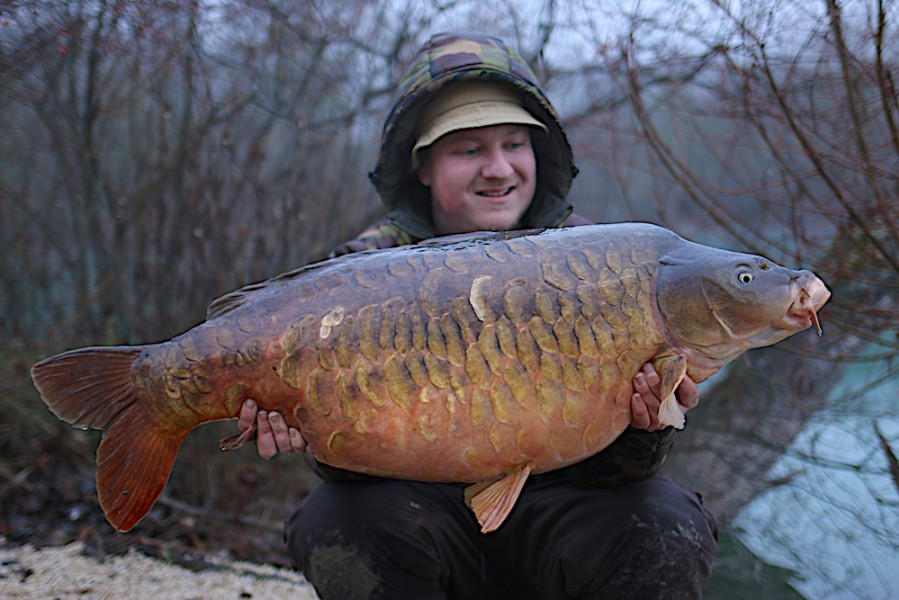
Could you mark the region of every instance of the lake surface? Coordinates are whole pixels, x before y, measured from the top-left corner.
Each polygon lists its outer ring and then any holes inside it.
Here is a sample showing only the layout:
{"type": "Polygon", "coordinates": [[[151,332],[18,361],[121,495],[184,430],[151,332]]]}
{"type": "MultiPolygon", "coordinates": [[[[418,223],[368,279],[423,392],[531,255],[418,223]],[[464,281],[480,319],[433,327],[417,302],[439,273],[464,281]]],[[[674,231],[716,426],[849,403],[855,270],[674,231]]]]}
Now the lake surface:
{"type": "Polygon", "coordinates": [[[899,490],[887,471],[887,457],[875,432],[875,425],[891,445],[895,454],[899,452],[899,380],[886,364],[861,364],[851,368],[840,387],[834,390],[829,406],[808,423],[789,450],[770,472],[770,479],[794,475],[788,484],[773,489],[754,500],[735,519],[732,527],[741,531],[739,538],[763,560],[797,572],[791,584],[807,598],[818,600],[883,600],[899,598],[899,490]]]}

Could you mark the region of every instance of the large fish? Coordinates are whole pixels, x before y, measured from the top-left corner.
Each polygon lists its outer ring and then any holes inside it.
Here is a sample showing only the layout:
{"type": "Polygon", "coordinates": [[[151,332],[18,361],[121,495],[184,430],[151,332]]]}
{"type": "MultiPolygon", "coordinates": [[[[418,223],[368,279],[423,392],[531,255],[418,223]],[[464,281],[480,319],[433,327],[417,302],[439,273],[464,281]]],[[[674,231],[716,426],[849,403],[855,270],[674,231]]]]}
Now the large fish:
{"type": "MultiPolygon", "coordinates": [[[[672,393],[685,374],[702,382],[746,350],[775,343],[818,322],[816,313],[830,296],[823,282],[810,272],[790,270],[761,257],[721,250],[686,241],[669,230],[646,224],[618,224],[524,233],[479,235],[353,255],[318,263],[227,295],[210,305],[207,321],[170,341],[142,346],[80,348],[49,358],[32,367],[32,377],[45,402],[58,417],[78,427],[104,430],[97,456],[99,500],[111,524],[127,532],[147,513],[163,489],[185,435],[203,422],[235,418],[244,399],[255,398],[262,409],[281,412],[289,425],[300,429],[313,456],[328,465],[369,474],[426,481],[471,482],[465,497],[485,532],[495,530],[510,512],[529,473],[541,473],[575,463],[604,449],[629,426],[633,378],[642,365],[652,361],[662,380],[661,421],[682,428],[684,419],[672,393]]],[[[224,444],[234,448],[250,437],[246,434],[224,444]]]]}

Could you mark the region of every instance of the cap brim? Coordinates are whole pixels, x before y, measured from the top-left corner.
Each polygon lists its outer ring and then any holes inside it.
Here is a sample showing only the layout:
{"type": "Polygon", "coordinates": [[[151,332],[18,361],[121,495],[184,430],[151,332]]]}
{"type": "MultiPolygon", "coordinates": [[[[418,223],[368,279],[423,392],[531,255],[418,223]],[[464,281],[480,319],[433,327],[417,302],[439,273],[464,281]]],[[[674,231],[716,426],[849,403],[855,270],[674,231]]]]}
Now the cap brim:
{"type": "Polygon", "coordinates": [[[413,148],[413,154],[420,149],[431,145],[442,137],[455,131],[499,125],[508,124],[531,126],[547,131],[546,126],[518,104],[511,102],[491,100],[462,105],[440,115],[426,125],[413,148]]]}

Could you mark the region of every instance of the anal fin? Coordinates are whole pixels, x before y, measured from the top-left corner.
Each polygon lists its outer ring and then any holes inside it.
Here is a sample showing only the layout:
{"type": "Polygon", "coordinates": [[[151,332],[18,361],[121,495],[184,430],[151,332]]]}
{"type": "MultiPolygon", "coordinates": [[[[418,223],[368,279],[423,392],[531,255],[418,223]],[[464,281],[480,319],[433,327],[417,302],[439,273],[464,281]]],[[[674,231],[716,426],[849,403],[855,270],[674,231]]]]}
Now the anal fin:
{"type": "Polygon", "coordinates": [[[527,464],[495,481],[475,483],[465,489],[465,502],[474,513],[480,525],[482,533],[489,533],[499,528],[511,512],[530,473],[532,468],[531,464],[527,464]]]}

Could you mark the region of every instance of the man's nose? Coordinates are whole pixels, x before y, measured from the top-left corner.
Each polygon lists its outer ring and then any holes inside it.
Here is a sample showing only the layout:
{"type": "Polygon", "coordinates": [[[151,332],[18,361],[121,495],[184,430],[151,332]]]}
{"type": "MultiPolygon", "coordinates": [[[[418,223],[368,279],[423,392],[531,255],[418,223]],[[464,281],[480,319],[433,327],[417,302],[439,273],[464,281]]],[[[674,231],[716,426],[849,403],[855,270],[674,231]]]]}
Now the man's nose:
{"type": "Polygon", "coordinates": [[[504,179],[509,177],[515,172],[503,148],[498,147],[493,149],[487,153],[485,162],[482,168],[482,176],[486,178],[497,179],[504,179]]]}

